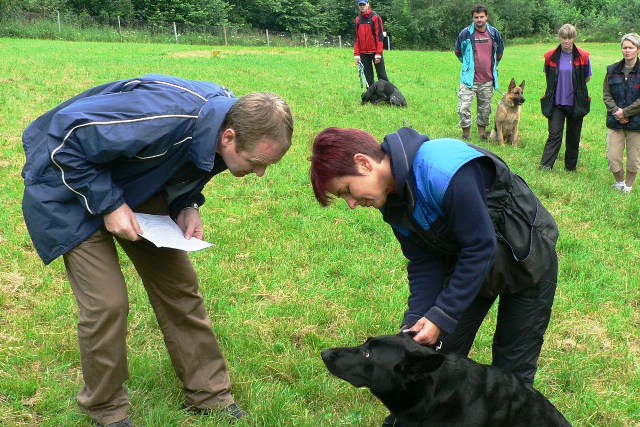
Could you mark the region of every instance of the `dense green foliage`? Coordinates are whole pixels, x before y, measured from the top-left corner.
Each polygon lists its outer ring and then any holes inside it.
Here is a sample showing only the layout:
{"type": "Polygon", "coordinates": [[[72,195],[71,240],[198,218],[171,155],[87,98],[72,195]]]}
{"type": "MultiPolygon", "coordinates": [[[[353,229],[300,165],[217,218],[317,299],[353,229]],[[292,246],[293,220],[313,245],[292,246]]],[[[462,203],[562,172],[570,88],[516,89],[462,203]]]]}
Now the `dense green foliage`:
{"type": "MultiPolygon", "coordinates": [[[[91,18],[98,23],[104,23],[119,17],[126,20],[139,20],[150,24],[175,22],[185,27],[220,26],[244,27],[296,34],[317,34],[353,38],[353,20],[357,13],[356,0],[100,0],[0,0],[0,21],[25,13],[53,14],[57,11],[91,18]]],[[[640,0],[493,0],[485,3],[490,13],[490,23],[500,29],[507,40],[516,38],[539,39],[554,35],[563,23],[575,23],[588,41],[616,41],[621,34],[635,30],[637,17],[640,10],[640,0]]],[[[405,49],[450,49],[459,31],[471,22],[470,11],[478,0],[396,0],[384,1],[373,0],[372,7],[386,21],[386,29],[391,36],[395,47],[405,49]]]]}

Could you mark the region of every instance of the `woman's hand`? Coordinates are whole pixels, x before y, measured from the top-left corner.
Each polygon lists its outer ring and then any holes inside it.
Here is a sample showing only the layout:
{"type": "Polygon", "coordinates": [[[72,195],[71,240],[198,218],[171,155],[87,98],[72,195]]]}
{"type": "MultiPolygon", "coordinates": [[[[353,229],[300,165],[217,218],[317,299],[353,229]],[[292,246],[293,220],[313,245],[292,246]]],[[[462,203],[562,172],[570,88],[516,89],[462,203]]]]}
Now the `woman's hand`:
{"type": "Polygon", "coordinates": [[[439,337],[441,333],[441,329],[433,323],[424,317],[422,317],[409,329],[404,329],[403,332],[412,332],[416,334],[412,339],[422,345],[429,346],[433,346],[437,344],[439,337]]]}

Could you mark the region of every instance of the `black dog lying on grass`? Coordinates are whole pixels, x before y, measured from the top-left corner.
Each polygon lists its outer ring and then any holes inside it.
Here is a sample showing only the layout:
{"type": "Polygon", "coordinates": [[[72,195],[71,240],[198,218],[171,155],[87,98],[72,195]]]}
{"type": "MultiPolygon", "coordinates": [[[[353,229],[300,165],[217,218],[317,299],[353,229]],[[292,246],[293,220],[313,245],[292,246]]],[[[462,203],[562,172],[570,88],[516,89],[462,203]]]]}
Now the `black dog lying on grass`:
{"type": "Polygon", "coordinates": [[[358,387],[366,387],[396,416],[403,427],[443,427],[447,426],[468,427],[542,427],[571,426],[562,414],[539,392],[527,386],[512,374],[495,367],[479,364],[469,359],[454,355],[444,354],[418,344],[407,334],[370,338],[359,347],[329,349],[322,352],[322,358],[330,373],[358,387]]]}
{"type": "Polygon", "coordinates": [[[378,80],[363,93],[361,97],[363,105],[369,102],[375,105],[382,102],[386,102],[392,105],[406,107],[407,105],[405,98],[399,90],[391,83],[385,80],[378,80]]]}

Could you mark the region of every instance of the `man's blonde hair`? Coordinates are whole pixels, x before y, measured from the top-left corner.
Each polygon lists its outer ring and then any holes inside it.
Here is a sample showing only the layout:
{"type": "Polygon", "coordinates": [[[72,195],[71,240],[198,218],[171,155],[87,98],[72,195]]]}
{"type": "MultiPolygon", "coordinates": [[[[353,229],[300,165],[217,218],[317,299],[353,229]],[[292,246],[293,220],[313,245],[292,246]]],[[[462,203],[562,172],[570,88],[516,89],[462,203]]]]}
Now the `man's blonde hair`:
{"type": "Polygon", "coordinates": [[[640,49],[640,35],[636,33],[631,33],[624,35],[621,40],[621,45],[622,45],[624,41],[628,41],[632,43],[635,47],[640,49]]]}
{"type": "Polygon", "coordinates": [[[269,138],[279,145],[282,149],[287,150],[291,145],[294,123],[291,111],[287,103],[277,95],[270,93],[253,93],[239,98],[229,111],[226,117],[222,130],[230,128],[235,132],[236,142],[238,151],[246,151],[251,152],[263,138],[269,138]]]}
{"type": "Polygon", "coordinates": [[[566,39],[573,39],[577,38],[577,32],[576,27],[570,24],[563,24],[559,30],[558,36],[561,38],[566,39]]]}

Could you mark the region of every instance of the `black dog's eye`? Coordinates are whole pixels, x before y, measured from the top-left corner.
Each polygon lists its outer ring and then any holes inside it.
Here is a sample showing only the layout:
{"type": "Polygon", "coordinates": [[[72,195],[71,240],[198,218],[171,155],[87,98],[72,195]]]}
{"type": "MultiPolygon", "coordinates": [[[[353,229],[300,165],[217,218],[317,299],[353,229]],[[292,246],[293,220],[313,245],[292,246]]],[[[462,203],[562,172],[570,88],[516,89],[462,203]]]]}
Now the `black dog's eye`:
{"type": "Polygon", "coordinates": [[[368,358],[370,355],[368,350],[364,350],[363,349],[362,354],[365,358],[368,358]]]}

